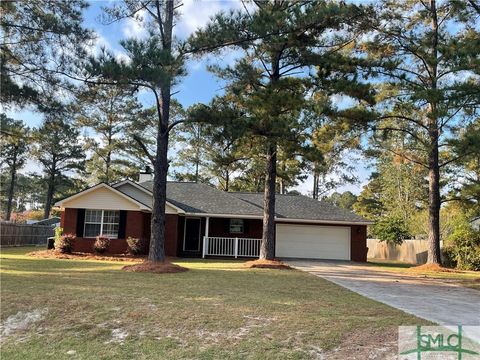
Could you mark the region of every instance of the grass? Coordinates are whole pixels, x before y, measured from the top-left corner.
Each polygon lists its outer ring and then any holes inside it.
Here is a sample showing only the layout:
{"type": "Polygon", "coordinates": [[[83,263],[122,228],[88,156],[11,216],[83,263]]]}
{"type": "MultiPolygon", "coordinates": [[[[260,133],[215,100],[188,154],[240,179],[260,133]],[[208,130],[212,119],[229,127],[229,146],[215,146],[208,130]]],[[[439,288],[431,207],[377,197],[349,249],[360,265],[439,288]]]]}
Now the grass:
{"type": "Polygon", "coordinates": [[[458,270],[452,271],[439,271],[423,270],[411,269],[418,265],[405,263],[396,261],[380,260],[369,259],[368,264],[373,267],[388,271],[410,275],[418,276],[435,279],[443,279],[468,287],[480,290],[480,272],[476,271],[462,271],[458,270]]]}
{"type": "Polygon", "coordinates": [[[427,324],[427,322],[354,293],[320,278],[294,270],[245,269],[240,261],[180,259],[175,263],[190,269],[186,273],[168,274],[131,273],[119,270],[126,264],[112,261],[43,259],[25,256],[32,248],[4,248],[1,252],[1,319],[3,327],[9,317],[37,311],[44,317],[1,338],[1,359],[185,359],[309,359],[336,348],[336,355],[350,346],[359,347],[368,345],[382,347],[385,341],[396,341],[396,330],[399,325],[427,324]]]}

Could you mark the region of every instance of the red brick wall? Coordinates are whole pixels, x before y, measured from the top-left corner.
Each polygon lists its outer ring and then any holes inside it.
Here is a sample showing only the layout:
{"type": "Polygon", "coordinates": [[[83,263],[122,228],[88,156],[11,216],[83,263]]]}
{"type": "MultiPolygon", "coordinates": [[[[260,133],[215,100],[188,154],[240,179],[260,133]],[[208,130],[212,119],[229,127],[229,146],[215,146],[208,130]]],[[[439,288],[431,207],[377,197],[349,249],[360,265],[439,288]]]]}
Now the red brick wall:
{"type": "Polygon", "coordinates": [[[209,236],[218,237],[231,237],[254,238],[262,238],[262,220],[258,219],[244,219],[245,232],[240,234],[238,233],[229,233],[229,220],[231,219],[225,218],[210,218],[209,223],[209,236]]]}
{"type": "Polygon", "coordinates": [[[165,252],[167,256],[177,256],[178,242],[177,244],[178,238],[178,231],[177,233],[178,225],[178,215],[174,214],[166,214],[166,226],[165,231],[166,229],[165,240],[165,252]]]}
{"type": "MultiPolygon", "coordinates": [[[[146,243],[146,249],[148,249],[150,238],[150,228],[151,214],[138,211],[127,211],[125,233],[126,237],[135,237],[145,239],[146,243]]],[[[167,256],[177,256],[177,237],[178,215],[166,214],[166,237],[165,250],[167,256]]],[[[61,225],[64,229],[64,233],[76,234],[77,213],[77,209],[66,208],[61,216],[61,225]]],[[[95,239],[79,237],[75,240],[73,252],[92,252],[95,239]]],[[[107,253],[125,253],[128,247],[125,239],[112,239],[107,253]]]]}
{"type": "Polygon", "coordinates": [[[351,260],[359,262],[367,262],[367,225],[355,225],[351,227],[351,260]]]}
{"type": "Polygon", "coordinates": [[[77,214],[77,209],[70,208],[66,208],[62,213],[61,218],[61,225],[60,225],[63,229],[63,233],[66,234],[76,234],[77,214]]]}
{"type": "Polygon", "coordinates": [[[143,234],[143,228],[144,224],[143,217],[143,212],[137,211],[127,211],[126,222],[125,235],[128,239],[128,237],[142,238],[143,234]]]}

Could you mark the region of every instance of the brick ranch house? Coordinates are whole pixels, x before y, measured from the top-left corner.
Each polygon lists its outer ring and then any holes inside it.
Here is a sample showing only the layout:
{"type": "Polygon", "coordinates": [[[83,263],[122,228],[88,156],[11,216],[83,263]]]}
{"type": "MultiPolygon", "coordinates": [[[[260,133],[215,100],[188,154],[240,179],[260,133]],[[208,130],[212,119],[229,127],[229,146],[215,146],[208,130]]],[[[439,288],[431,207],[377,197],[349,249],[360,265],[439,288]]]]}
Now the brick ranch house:
{"type": "MultiPolygon", "coordinates": [[[[167,256],[194,257],[211,256],[258,257],[262,232],[263,194],[257,193],[224,192],[204,184],[188,182],[167,182],[166,224],[166,239],[165,248],[167,256]]],[[[366,238],[368,221],[357,215],[329,204],[300,195],[276,195],[276,227],[275,246],[276,258],[305,258],[365,261],[367,253],[366,238]]],[[[134,237],[149,240],[152,197],[152,181],[135,182],[127,180],[111,186],[101,183],[60,201],[55,204],[62,209],[61,224],[65,233],[75,234],[74,251],[91,252],[96,235],[106,235],[112,239],[108,251],[112,253],[124,253],[127,249],[126,237],[134,237]]]]}

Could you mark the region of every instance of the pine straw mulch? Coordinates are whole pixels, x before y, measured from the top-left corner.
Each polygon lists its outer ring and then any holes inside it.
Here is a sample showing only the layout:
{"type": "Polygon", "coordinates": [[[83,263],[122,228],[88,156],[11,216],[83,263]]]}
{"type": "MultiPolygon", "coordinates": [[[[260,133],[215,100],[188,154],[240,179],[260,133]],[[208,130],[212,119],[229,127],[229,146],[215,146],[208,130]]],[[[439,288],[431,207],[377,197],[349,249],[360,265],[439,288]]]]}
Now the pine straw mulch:
{"type": "Polygon", "coordinates": [[[29,256],[40,258],[66,259],[85,260],[115,261],[136,262],[141,261],[146,259],[145,255],[118,254],[106,255],[102,255],[90,253],[75,252],[70,254],[58,252],[52,249],[53,250],[43,250],[35,251],[25,254],[29,256]]]}
{"type": "Polygon", "coordinates": [[[188,269],[175,264],[171,263],[167,261],[163,262],[158,262],[146,261],[139,264],[131,265],[127,265],[123,267],[122,266],[122,270],[129,272],[137,272],[158,273],[176,273],[188,271],[188,269]]]}
{"type": "Polygon", "coordinates": [[[292,270],[292,268],[284,263],[278,260],[269,260],[259,259],[257,260],[247,261],[244,265],[245,267],[252,268],[262,268],[273,269],[288,270],[292,270]]]}
{"type": "Polygon", "coordinates": [[[408,267],[408,271],[415,272],[426,272],[424,271],[433,272],[441,272],[458,273],[462,273],[463,271],[450,268],[443,267],[438,264],[425,264],[417,266],[409,268],[408,267]]]}

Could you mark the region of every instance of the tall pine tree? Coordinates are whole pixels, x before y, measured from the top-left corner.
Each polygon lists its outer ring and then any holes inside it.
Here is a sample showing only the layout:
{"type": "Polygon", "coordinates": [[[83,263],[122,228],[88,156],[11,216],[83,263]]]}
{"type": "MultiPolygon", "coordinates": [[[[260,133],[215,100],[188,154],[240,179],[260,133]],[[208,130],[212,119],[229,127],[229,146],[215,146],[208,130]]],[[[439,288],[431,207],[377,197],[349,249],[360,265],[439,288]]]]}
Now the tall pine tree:
{"type": "Polygon", "coordinates": [[[480,46],[480,38],[476,21],[478,15],[467,3],[450,0],[434,0],[415,2],[405,0],[395,1],[385,0],[378,4],[378,16],[376,21],[371,21],[374,31],[360,47],[371,60],[378,61],[372,75],[378,75],[380,92],[379,97],[379,109],[382,113],[375,125],[375,131],[383,136],[396,132],[401,132],[412,139],[419,147],[401,153],[387,145],[383,149],[418,164],[428,170],[429,188],[429,237],[428,263],[441,263],[440,246],[441,173],[444,168],[457,161],[463,154],[456,156],[449,156],[448,150],[450,139],[455,138],[460,130],[468,124],[472,113],[479,104],[479,79],[473,73],[478,70],[478,50],[480,46]]]}
{"type": "Polygon", "coordinates": [[[90,175],[90,179],[92,183],[105,182],[110,184],[125,178],[134,178],[142,166],[130,160],[126,154],[134,141],[127,136],[127,130],[132,122],[136,121],[141,114],[141,106],[128,89],[103,85],[98,86],[92,86],[81,93],[79,97],[80,113],[76,120],[78,125],[87,128],[88,133],[86,141],[86,149],[91,155],[86,164],[86,170],[90,175]]]}
{"type": "Polygon", "coordinates": [[[40,127],[33,132],[33,136],[34,144],[32,152],[35,158],[40,164],[46,186],[46,194],[44,208],[44,218],[49,217],[54,199],[57,193],[58,187],[70,172],[83,169],[85,156],[82,145],[79,143],[80,133],[78,129],[71,124],[71,118],[67,111],[62,111],[59,109],[54,113],[48,114],[40,127]]]}
{"type": "Polygon", "coordinates": [[[277,179],[277,162],[279,146],[289,151],[289,156],[294,156],[298,149],[308,142],[311,117],[304,116],[304,111],[311,106],[313,89],[361,97],[366,94],[353,75],[356,66],[348,60],[346,49],[352,41],[351,28],[357,28],[363,19],[364,10],[360,7],[343,3],[300,1],[295,2],[285,1],[259,2],[253,3],[253,10],[246,7],[244,11],[216,14],[204,29],[198,30],[189,41],[192,51],[211,51],[229,46],[242,50],[245,55],[232,66],[215,70],[218,75],[227,81],[227,94],[223,101],[235,103],[241,113],[248,134],[262,139],[265,169],[263,230],[260,259],[274,259],[275,207],[275,198],[277,179]],[[311,71],[315,76],[309,77],[311,71]]]}
{"type": "Polygon", "coordinates": [[[12,208],[17,182],[17,176],[18,172],[24,166],[28,156],[29,144],[29,130],[21,120],[16,120],[9,118],[4,114],[0,114],[0,118],[1,122],[0,127],[0,150],[1,156],[0,163],[0,167],[2,174],[2,180],[1,189],[6,192],[5,216],[5,220],[10,220],[12,208]]]}

